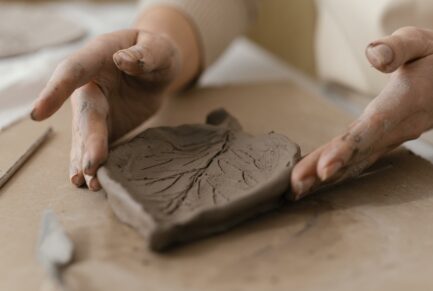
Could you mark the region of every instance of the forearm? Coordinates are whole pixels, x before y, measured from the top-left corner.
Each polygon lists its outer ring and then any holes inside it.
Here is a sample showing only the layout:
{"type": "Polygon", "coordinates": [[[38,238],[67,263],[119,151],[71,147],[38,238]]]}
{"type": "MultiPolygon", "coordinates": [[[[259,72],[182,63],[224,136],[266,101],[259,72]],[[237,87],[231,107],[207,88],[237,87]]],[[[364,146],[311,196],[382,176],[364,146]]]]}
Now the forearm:
{"type": "Polygon", "coordinates": [[[144,10],[139,16],[134,25],[135,28],[163,35],[171,39],[179,49],[180,57],[179,71],[176,78],[172,82],[169,87],[169,92],[175,92],[183,88],[193,81],[199,75],[203,57],[201,52],[199,38],[192,24],[186,15],[174,8],[166,6],[156,6],[149,9],[144,10]]]}

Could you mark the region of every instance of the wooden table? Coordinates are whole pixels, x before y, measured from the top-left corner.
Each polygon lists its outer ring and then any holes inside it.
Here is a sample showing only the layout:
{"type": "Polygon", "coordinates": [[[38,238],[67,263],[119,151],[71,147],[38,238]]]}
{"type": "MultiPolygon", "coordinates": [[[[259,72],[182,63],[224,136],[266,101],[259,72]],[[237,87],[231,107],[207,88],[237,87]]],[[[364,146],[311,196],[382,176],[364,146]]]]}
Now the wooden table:
{"type": "MultiPolygon", "coordinates": [[[[70,136],[70,110],[67,106],[47,122],[54,127],[55,134],[0,192],[0,290],[36,290],[43,280],[43,273],[35,258],[35,249],[41,216],[44,209],[51,208],[56,212],[76,247],[75,263],[64,271],[71,290],[91,291],[142,290],[201,291],[224,290],[233,291],[250,290],[409,290],[426,290],[433,285],[431,270],[433,263],[433,167],[427,162],[402,149],[379,163],[390,166],[379,173],[356,180],[285,207],[275,212],[259,217],[228,232],[183,246],[164,254],[156,254],[145,249],[142,239],[135,231],[117,220],[108,205],[103,191],[96,193],[74,188],[68,181],[68,163],[70,136]]],[[[289,83],[271,83],[195,90],[178,97],[169,99],[157,118],[156,124],[171,125],[203,121],[207,112],[218,107],[224,107],[238,118],[247,131],[255,134],[272,130],[285,134],[300,144],[304,154],[342,131],[352,119],[321,98],[307,93],[289,83]]]]}

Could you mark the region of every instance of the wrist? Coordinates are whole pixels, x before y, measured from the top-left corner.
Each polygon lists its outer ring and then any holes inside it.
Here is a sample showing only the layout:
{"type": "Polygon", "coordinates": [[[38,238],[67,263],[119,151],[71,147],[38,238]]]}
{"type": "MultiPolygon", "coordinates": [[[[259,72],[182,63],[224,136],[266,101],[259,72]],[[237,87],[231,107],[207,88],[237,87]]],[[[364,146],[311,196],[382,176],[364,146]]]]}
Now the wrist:
{"type": "Polygon", "coordinates": [[[134,28],[147,31],[151,33],[159,34],[164,37],[168,38],[178,50],[180,62],[179,72],[169,87],[169,91],[177,91],[185,87],[198,77],[200,71],[202,60],[198,34],[197,34],[193,25],[186,15],[174,8],[167,6],[156,6],[142,11],[134,24],[134,28]]]}

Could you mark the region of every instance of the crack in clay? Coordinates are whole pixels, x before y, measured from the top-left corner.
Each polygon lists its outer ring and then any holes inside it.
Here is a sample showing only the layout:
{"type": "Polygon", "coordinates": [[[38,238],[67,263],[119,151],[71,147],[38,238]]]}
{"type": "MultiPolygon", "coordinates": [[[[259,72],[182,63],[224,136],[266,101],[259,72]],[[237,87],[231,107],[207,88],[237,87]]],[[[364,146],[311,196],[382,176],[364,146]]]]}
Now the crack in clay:
{"type": "Polygon", "coordinates": [[[280,204],[285,191],[289,188],[291,168],[300,157],[298,146],[283,136],[272,132],[255,137],[243,132],[240,124],[223,109],[209,114],[207,124],[185,125],[174,127],[161,127],[148,129],[131,141],[112,150],[106,163],[98,172],[99,180],[106,191],[110,203],[115,213],[120,219],[136,228],[146,239],[152,249],[159,250],[176,243],[182,242],[224,230],[238,223],[275,207],[280,204]]]}
{"type": "Polygon", "coordinates": [[[149,166],[148,166],[140,169],[142,170],[146,170],[150,169],[154,167],[156,167],[169,163],[173,161],[173,159],[168,159],[170,160],[167,160],[163,162],[159,163],[149,166]]]}
{"type": "Polygon", "coordinates": [[[259,169],[263,168],[257,164],[257,159],[252,156],[247,152],[243,150],[240,150],[238,151],[242,153],[252,160],[253,164],[259,169]]]}
{"type": "Polygon", "coordinates": [[[188,161],[188,162],[183,164],[183,166],[187,166],[207,156],[208,154],[209,156],[209,152],[206,152],[205,154],[196,158],[191,160],[192,161],[188,161]]]}

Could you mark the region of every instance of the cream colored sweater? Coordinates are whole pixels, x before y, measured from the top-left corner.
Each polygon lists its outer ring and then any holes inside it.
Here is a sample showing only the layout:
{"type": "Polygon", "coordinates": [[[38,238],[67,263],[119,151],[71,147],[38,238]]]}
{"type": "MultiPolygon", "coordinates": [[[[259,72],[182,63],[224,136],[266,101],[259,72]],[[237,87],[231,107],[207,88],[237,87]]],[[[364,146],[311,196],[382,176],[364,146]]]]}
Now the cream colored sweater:
{"type": "MultiPolygon", "coordinates": [[[[399,27],[411,25],[433,28],[433,1],[429,0],[361,0],[357,1],[339,0],[316,0],[318,11],[318,16],[316,36],[316,59],[319,75],[323,80],[336,82],[373,96],[379,92],[387,80],[387,76],[374,70],[365,58],[364,52],[367,45],[372,41],[382,36],[390,34],[399,27]]],[[[200,35],[205,54],[206,66],[210,65],[221,53],[235,37],[243,33],[256,17],[258,8],[258,0],[141,0],[141,4],[144,10],[153,5],[173,5],[188,15],[195,24],[200,35]]]]}
{"type": "Polygon", "coordinates": [[[190,17],[200,35],[205,57],[205,65],[206,67],[213,63],[230,43],[235,38],[245,32],[249,25],[253,23],[256,17],[257,11],[257,0],[141,0],[141,9],[147,9],[155,5],[169,5],[179,9],[190,17]]]}

